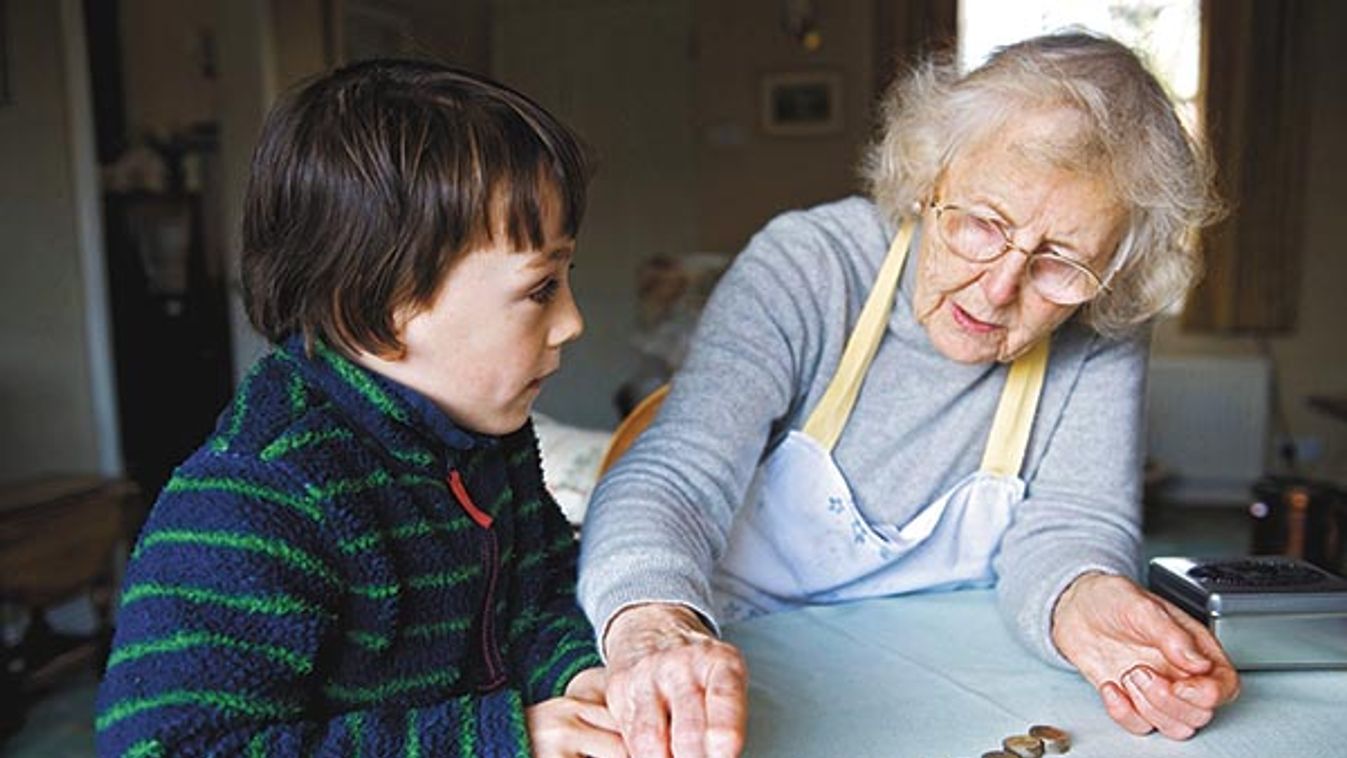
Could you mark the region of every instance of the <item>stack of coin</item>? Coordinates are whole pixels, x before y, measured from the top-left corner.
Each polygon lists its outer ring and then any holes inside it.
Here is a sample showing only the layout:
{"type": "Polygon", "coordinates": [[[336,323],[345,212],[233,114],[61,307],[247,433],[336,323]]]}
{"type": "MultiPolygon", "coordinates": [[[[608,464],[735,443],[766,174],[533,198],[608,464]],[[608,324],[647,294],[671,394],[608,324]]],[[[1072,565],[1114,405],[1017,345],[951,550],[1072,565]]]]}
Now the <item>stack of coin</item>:
{"type": "Polygon", "coordinates": [[[1064,730],[1048,725],[1035,725],[1030,728],[1029,735],[1042,741],[1046,754],[1059,754],[1066,753],[1070,748],[1070,736],[1064,730]]]}
{"type": "Polygon", "coordinates": [[[1070,735],[1062,729],[1046,725],[1033,725],[1027,734],[1007,736],[1003,739],[1001,749],[989,751],[982,754],[981,758],[1041,758],[1046,754],[1061,754],[1069,751],[1071,744],[1070,735]]]}
{"type": "Polygon", "coordinates": [[[1004,750],[1020,758],[1042,758],[1045,749],[1042,740],[1028,735],[1012,735],[1003,739],[1002,746],[1004,750]]]}

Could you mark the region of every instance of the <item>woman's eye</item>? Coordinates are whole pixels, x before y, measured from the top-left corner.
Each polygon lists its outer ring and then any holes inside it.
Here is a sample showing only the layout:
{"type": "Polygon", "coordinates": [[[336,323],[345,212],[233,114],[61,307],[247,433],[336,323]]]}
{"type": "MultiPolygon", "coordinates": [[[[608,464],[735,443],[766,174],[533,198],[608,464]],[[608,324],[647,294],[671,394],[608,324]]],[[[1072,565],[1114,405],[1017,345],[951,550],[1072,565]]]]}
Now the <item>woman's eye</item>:
{"type": "Polygon", "coordinates": [[[546,304],[550,302],[555,298],[560,286],[559,280],[553,277],[548,279],[537,288],[530,292],[528,296],[532,300],[540,304],[546,304]]]}
{"type": "Polygon", "coordinates": [[[970,229],[970,233],[982,239],[990,239],[994,240],[1002,237],[1000,228],[996,223],[989,219],[970,214],[968,217],[970,229]]]}

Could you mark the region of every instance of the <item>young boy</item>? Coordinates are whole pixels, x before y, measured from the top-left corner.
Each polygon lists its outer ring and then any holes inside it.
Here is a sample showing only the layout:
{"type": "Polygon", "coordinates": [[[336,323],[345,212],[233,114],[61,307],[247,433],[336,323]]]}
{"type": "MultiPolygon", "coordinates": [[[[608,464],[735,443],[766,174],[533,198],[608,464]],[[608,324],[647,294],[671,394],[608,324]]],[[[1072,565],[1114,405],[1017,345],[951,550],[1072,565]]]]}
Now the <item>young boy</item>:
{"type": "Polygon", "coordinates": [[[178,469],[161,494],[133,552],[96,715],[98,754],[107,756],[266,755],[393,756],[626,755],[602,700],[603,676],[590,629],[574,603],[574,547],[571,533],[543,482],[529,411],[543,380],[559,366],[561,348],[583,329],[567,274],[585,201],[587,171],[581,148],[569,130],[524,96],[483,78],[428,63],[382,61],[350,65],[289,96],[270,113],[255,153],[244,219],[243,281],[251,322],[277,346],[252,369],[210,439],[178,469]]]}

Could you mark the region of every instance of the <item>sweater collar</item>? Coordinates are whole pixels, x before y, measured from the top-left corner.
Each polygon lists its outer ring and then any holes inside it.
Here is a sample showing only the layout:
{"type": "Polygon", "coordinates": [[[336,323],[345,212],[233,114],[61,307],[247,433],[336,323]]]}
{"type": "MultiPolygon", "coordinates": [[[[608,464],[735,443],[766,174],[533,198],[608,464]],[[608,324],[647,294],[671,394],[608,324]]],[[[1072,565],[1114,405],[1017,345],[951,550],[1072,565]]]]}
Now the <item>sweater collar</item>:
{"type": "Polygon", "coordinates": [[[429,464],[426,454],[446,449],[465,451],[494,445],[498,438],[468,431],[458,426],[426,396],[415,390],[358,364],[318,339],[314,340],[312,351],[306,350],[303,335],[292,335],[277,348],[282,357],[293,363],[307,382],[325,396],[349,419],[363,428],[399,458],[429,464]]]}

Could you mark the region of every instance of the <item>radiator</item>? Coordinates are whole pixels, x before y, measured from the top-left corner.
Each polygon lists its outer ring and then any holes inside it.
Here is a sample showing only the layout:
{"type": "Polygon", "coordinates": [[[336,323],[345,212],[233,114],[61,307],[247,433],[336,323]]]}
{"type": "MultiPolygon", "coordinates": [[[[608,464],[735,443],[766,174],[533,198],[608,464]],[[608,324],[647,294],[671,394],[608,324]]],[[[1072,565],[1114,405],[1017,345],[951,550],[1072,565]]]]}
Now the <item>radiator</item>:
{"type": "Polygon", "coordinates": [[[1168,355],[1151,357],[1147,411],[1149,458],[1173,476],[1165,490],[1167,499],[1194,504],[1248,503],[1252,483],[1264,473],[1268,454],[1272,392],[1272,372],[1268,360],[1262,356],[1235,356],[1168,355]]]}

